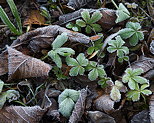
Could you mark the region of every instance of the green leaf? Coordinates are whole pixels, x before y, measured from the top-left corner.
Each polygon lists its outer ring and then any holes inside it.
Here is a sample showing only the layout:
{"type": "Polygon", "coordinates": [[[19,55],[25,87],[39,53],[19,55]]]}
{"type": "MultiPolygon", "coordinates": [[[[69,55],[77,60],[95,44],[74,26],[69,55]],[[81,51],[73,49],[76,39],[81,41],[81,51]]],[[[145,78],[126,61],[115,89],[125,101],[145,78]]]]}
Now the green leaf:
{"type": "Polygon", "coordinates": [[[59,104],[59,111],[63,116],[68,118],[69,117],[70,117],[75,104],[71,98],[66,98],[64,101],[59,104]]]}
{"type": "Polygon", "coordinates": [[[119,89],[115,86],[113,86],[111,91],[110,94],[111,99],[116,102],[119,102],[121,98],[121,95],[119,89]]]}
{"type": "Polygon", "coordinates": [[[120,89],[124,86],[122,82],[117,80],[115,82],[115,87],[116,85],[117,89],[120,89]]]}
{"type": "Polygon", "coordinates": [[[138,83],[143,84],[148,83],[148,80],[143,77],[139,76],[134,76],[133,79],[135,81],[138,83]]]}
{"type": "Polygon", "coordinates": [[[73,26],[72,29],[74,31],[78,32],[80,30],[77,26],[73,26]]]}
{"type": "Polygon", "coordinates": [[[62,34],[57,36],[57,38],[53,41],[52,45],[53,49],[55,49],[60,48],[66,41],[67,43],[68,38],[67,33],[62,33],[62,34]]]}
{"type": "Polygon", "coordinates": [[[77,21],[76,19],[76,24],[81,27],[86,27],[86,24],[83,20],[79,19],[77,21]]]}
{"type": "Polygon", "coordinates": [[[124,28],[126,29],[123,29],[119,31],[119,35],[124,39],[130,38],[135,32],[133,29],[129,28],[124,28]]]}
{"type": "Polygon", "coordinates": [[[72,29],[73,27],[73,23],[69,22],[71,23],[66,24],[66,26],[68,29],[72,29]]]}
{"type": "Polygon", "coordinates": [[[62,48],[58,48],[54,51],[57,53],[62,56],[68,56],[72,54],[75,54],[75,51],[73,49],[65,47],[60,47],[62,48]]]}
{"type": "Polygon", "coordinates": [[[102,30],[101,26],[98,24],[91,24],[92,28],[96,31],[94,32],[101,32],[102,30]]]}
{"type": "Polygon", "coordinates": [[[107,49],[108,52],[111,53],[115,52],[117,49],[114,47],[113,46],[109,46],[107,49]]]}
{"type": "Polygon", "coordinates": [[[143,73],[143,69],[142,68],[138,68],[133,70],[133,75],[136,76],[141,75],[143,73]]]}
{"type": "Polygon", "coordinates": [[[118,23],[127,19],[130,18],[130,14],[126,7],[121,3],[120,2],[118,10],[116,12],[117,18],[115,22],[118,23]]]}
{"type": "Polygon", "coordinates": [[[129,42],[131,46],[133,46],[137,45],[139,40],[138,41],[138,36],[136,32],[134,35],[129,38],[129,42]]]}
{"type": "Polygon", "coordinates": [[[81,67],[80,66],[79,73],[81,75],[83,75],[85,71],[85,68],[81,67]]]}
{"type": "Polygon", "coordinates": [[[149,84],[144,84],[141,86],[141,90],[143,90],[148,87],[149,87],[149,84]]]}
{"type": "Polygon", "coordinates": [[[86,33],[90,34],[92,31],[90,26],[88,24],[86,27],[86,33]]]}
{"type": "Polygon", "coordinates": [[[87,66],[88,64],[88,59],[86,59],[83,53],[80,53],[77,57],[77,59],[78,63],[82,66],[87,66]]]}
{"type": "Polygon", "coordinates": [[[66,59],[66,62],[68,66],[78,66],[80,64],[76,61],[77,60],[68,56],[66,59]]]}
{"type": "Polygon", "coordinates": [[[83,10],[85,11],[81,12],[81,15],[85,22],[88,23],[89,23],[90,19],[90,15],[88,11],[87,10],[83,10]]]}
{"type": "Polygon", "coordinates": [[[61,68],[62,67],[62,63],[61,59],[57,53],[54,51],[52,50],[48,52],[48,56],[50,56],[53,61],[54,61],[57,66],[57,67],[61,68]]]}
{"type": "Polygon", "coordinates": [[[133,102],[134,101],[138,101],[140,98],[140,92],[135,91],[135,92],[132,97],[133,102]]]}
{"type": "Polygon", "coordinates": [[[138,37],[139,40],[143,40],[144,39],[144,35],[143,32],[138,31],[137,33],[138,37]]]}
{"type": "Polygon", "coordinates": [[[141,28],[140,24],[136,22],[137,23],[131,22],[129,22],[126,24],[126,28],[130,28],[135,30],[136,31],[140,29],[141,29],[141,28]]]}
{"type": "Polygon", "coordinates": [[[20,35],[20,32],[18,30],[9,19],[2,7],[0,5],[0,17],[4,24],[6,24],[10,30],[14,33],[18,35],[20,35]]]}
{"type": "Polygon", "coordinates": [[[87,54],[90,55],[94,52],[95,48],[93,47],[89,47],[87,50],[87,54]]]}
{"type": "Polygon", "coordinates": [[[98,74],[100,78],[103,78],[106,74],[105,70],[104,69],[103,65],[98,65],[97,68],[98,74]]]}
{"type": "Polygon", "coordinates": [[[122,81],[125,83],[129,82],[129,76],[126,74],[122,77],[122,81]]]}
{"type": "Polygon", "coordinates": [[[93,13],[91,18],[90,21],[91,25],[93,23],[95,23],[101,19],[102,17],[102,13],[101,15],[100,11],[97,11],[93,13]]]}
{"type": "Polygon", "coordinates": [[[136,87],[136,82],[134,80],[130,79],[129,80],[128,85],[131,90],[134,90],[136,87]]]}
{"type": "Polygon", "coordinates": [[[15,18],[18,26],[19,32],[21,35],[22,33],[22,26],[21,19],[18,12],[17,8],[13,0],[7,0],[7,4],[8,3],[13,15],[14,15],[15,18]]]}
{"type": "Polygon", "coordinates": [[[70,70],[69,75],[72,76],[77,76],[79,73],[80,67],[76,66],[77,67],[72,67],[70,70]]]}
{"type": "Polygon", "coordinates": [[[89,72],[88,77],[91,81],[93,81],[97,79],[98,77],[98,72],[96,68],[93,69],[93,70],[89,72]]]}
{"type": "Polygon", "coordinates": [[[141,93],[143,93],[144,95],[148,95],[147,96],[152,94],[152,92],[151,91],[146,89],[147,90],[142,90],[141,93]]]}
{"type": "Polygon", "coordinates": [[[4,83],[1,79],[0,81],[0,92],[1,94],[4,84],[4,83]]]}
{"type": "Polygon", "coordinates": [[[2,109],[4,104],[5,104],[6,100],[7,94],[8,93],[4,92],[0,94],[0,109],[2,109]]]}

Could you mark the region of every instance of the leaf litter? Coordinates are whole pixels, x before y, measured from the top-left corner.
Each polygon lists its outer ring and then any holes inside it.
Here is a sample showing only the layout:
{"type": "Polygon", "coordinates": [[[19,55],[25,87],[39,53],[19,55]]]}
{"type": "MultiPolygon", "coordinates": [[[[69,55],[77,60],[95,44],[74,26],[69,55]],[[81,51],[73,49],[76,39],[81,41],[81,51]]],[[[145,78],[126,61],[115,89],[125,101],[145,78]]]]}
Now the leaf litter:
{"type": "MultiPolygon", "coordinates": [[[[140,118],[147,122],[154,122],[153,113],[153,85],[154,65],[153,54],[154,50],[153,41],[153,21],[152,2],[138,3],[140,2],[132,3],[128,2],[126,7],[123,2],[118,4],[117,0],[106,1],[98,0],[64,0],[60,1],[54,0],[47,1],[39,0],[35,2],[29,1],[24,3],[23,7],[28,7],[21,9],[29,12],[29,16],[22,16],[28,14],[20,14],[23,21],[23,33],[19,36],[9,33],[1,38],[3,42],[7,40],[3,38],[8,36],[9,44],[5,43],[6,47],[2,47],[0,57],[0,103],[0,118],[2,123],[17,122],[45,123],[52,122],[66,122],[73,123],[84,122],[95,123],[108,122],[112,123],[121,122],[141,122],[140,118]],[[147,11],[141,8],[147,7],[147,11]],[[134,59],[132,56],[136,56],[134,59]]],[[[12,17],[11,22],[15,23],[12,17]]],[[[22,6],[22,2],[18,3],[22,6]]],[[[19,11],[21,8],[17,6],[19,11]]],[[[11,17],[10,13],[6,13],[11,17]]]]}

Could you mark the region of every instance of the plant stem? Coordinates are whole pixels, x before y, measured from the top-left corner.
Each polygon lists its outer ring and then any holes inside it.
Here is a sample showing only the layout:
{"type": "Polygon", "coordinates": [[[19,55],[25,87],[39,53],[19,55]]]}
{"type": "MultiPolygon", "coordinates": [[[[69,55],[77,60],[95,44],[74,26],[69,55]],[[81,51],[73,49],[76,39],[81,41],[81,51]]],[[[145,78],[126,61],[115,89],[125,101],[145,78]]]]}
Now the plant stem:
{"type": "Polygon", "coordinates": [[[111,1],[116,8],[118,9],[118,7],[114,0],[111,0],[111,1]]]}

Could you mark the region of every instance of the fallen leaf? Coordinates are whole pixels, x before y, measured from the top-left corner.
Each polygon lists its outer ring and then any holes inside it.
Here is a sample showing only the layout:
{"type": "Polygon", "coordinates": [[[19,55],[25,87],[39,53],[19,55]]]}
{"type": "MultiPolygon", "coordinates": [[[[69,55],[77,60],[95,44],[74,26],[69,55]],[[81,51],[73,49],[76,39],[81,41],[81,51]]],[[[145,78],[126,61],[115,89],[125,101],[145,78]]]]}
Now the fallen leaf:
{"type": "MultiPolygon", "coordinates": [[[[142,123],[140,122],[145,123],[150,123],[149,115],[149,111],[148,110],[144,110],[133,116],[132,120],[131,118],[131,123],[142,123]],[[142,120],[142,121],[141,122],[141,120],[142,120]]],[[[153,123],[152,121],[151,123],[153,123]]]]}
{"type": "Polygon", "coordinates": [[[37,123],[39,122],[46,111],[48,109],[43,109],[39,106],[28,107],[18,106],[7,106],[9,107],[4,107],[4,108],[0,110],[0,117],[1,121],[0,122],[3,123],[37,123]]]}
{"type": "Polygon", "coordinates": [[[149,116],[150,114],[150,119],[151,123],[154,123],[154,94],[153,94],[150,99],[149,109],[150,111],[149,116]]]}
{"type": "Polygon", "coordinates": [[[0,62],[1,60],[0,65],[0,76],[6,74],[8,71],[8,61],[6,51],[4,54],[4,52],[0,54],[0,62]]]}
{"type": "Polygon", "coordinates": [[[50,26],[43,27],[41,28],[37,28],[37,29],[26,33],[20,36],[15,40],[14,41],[11,45],[12,46],[18,46],[20,44],[19,48],[20,46],[21,48],[21,44],[27,44],[29,48],[30,47],[33,52],[40,52],[40,50],[45,49],[51,47],[51,44],[58,35],[64,33],[62,32],[66,32],[70,42],[77,42],[85,44],[88,44],[90,41],[90,37],[87,36],[81,33],[71,31],[65,28],[61,27],[57,25],[52,25],[50,26]]]}
{"type": "Polygon", "coordinates": [[[80,93],[79,98],[76,103],[73,111],[72,114],[69,119],[69,123],[78,123],[78,122],[81,118],[84,112],[85,106],[85,102],[87,95],[87,87],[86,89],[82,89],[80,93]]]}
{"type": "Polygon", "coordinates": [[[87,114],[90,119],[89,118],[90,122],[88,123],[116,123],[113,117],[110,116],[102,112],[98,111],[87,111],[87,114]]]}
{"type": "Polygon", "coordinates": [[[25,19],[23,23],[24,26],[29,25],[36,24],[40,25],[44,25],[45,22],[45,18],[41,15],[39,10],[32,10],[28,13],[30,13],[28,17],[28,18],[25,19]]]}
{"type": "Polygon", "coordinates": [[[49,71],[51,70],[51,66],[38,59],[25,55],[18,51],[12,48],[7,46],[8,54],[8,65],[9,73],[8,71],[9,76],[9,80],[12,79],[17,79],[26,78],[35,77],[48,76],[49,71]]]}

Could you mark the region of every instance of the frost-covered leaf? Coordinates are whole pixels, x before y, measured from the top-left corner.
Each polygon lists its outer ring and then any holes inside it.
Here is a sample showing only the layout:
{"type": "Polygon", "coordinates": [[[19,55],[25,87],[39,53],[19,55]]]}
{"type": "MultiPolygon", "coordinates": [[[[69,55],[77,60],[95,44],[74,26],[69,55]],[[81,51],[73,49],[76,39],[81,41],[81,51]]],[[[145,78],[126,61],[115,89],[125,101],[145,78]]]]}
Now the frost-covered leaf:
{"type": "Polygon", "coordinates": [[[100,11],[97,11],[93,13],[91,19],[90,18],[90,23],[95,23],[101,19],[102,17],[102,13],[101,15],[100,11]]]}
{"type": "Polygon", "coordinates": [[[88,23],[89,23],[90,19],[90,15],[88,11],[87,10],[83,10],[85,11],[81,12],[81,15],[85,22],[88,23]]]}
{"type": "Polygon", "coordinates": [[[98,77],[98,70],[95,68],[89,72],[88,77],[91,81],[96,80],[98,77]]]}
{"type": "Polygon", "coordinates": [[[79,19],[77,21],[76,19],[76,24],[81,27],[85,27],[86,25],[86,24],[83,20],[79,19]]]}
{"type": "Polygon", "coordinates": [[[81,53],[77,56],[76,60],[77,58],[78,63],[82,66],[87,66],[88,64],[88,59],[86,59],[83,53],[81,53]]]}
{"type": "Polygon", "coordinates": [[[1,94],[4,84],[4,83],[1,79],[0,81],[0,92],[1,94]]]}
{"type": "Polygon", "coordinates": [[[121,95],[119,89],[115,86],[113,86],[110,94],[111,99],[115,101],[116,102],[117,102],[121,99],[121,95]]]}
{"type": "Polygon", "coordinates": [[[57,36],[57,38],[53,41],[52,45],[53,49],[56,49],[61,47],[68,39],[67,33],[62,33],[62,34],[57,36]]]}
{"type": "Polygon", "coordinates": [[[75,54],[75,51],[73,49],[65,47],[60,47],[62,48],[58,48],[54,51],[57,53],[62,56],[68,56],[72,54],[75,54]]]}
{"type": "Polygon", "coordinates": [[[96,31],[94,32],[101,32],[102,30],[101,26],[98,24],[91,24],[92,28],[96,31]]]}
{"type": "Polygon", "coordinates": [[[118,23],[127,19],[130,17],[130,14],[126,7],[121,3],[120,3],[116,13],[117,17],[116,21],[114,22],[118,23]]]}
{"type": "Polygon", "coordinates": [[[88,25],[86,27],[86,33],[90,34],[92,31],[91,27],[88,25]]]}
{"type": "Polygon", "coordinates": [[[78,91],[77,91],[70,89],[66,89],[59,95],[58,100],[59,106],[59,110],[62,115],[66,117],[69,117],[71,114],[75,104],[79,97],[80,92],[78,91]]]}
{"type": "Polygon", "coordinates": [[[133,29],[129,28],[124,28],[126,29],[122,29],[119,31],[119,35],[124,39],[130,38],[134,33],[135,33],[133,29]]]}

